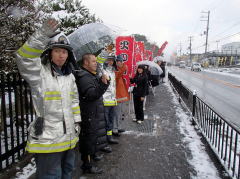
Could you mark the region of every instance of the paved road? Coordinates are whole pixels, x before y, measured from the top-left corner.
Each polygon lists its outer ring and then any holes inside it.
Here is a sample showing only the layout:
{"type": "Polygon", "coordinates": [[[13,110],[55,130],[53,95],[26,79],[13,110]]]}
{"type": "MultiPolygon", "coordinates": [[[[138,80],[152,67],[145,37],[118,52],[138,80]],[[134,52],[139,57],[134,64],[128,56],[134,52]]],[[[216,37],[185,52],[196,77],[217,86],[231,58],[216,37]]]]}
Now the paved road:
{"type": "Polygon", "coordinates": [[[168,70],[173,73],[176,78],[182,81],[184,85],[185,85],[191,90],[196,90],[198,96],[211,106],[215,111],[223,116],[227,120],[232,123],[240,129],[240,100],[239,101],[240,95],[240,78],[230,77],[232,76],[226,76],[214,73],[207,72],[203,71],[199,72],[193,72],[188,69],[181,69],[177,67],[172,67],[168,70]]]}

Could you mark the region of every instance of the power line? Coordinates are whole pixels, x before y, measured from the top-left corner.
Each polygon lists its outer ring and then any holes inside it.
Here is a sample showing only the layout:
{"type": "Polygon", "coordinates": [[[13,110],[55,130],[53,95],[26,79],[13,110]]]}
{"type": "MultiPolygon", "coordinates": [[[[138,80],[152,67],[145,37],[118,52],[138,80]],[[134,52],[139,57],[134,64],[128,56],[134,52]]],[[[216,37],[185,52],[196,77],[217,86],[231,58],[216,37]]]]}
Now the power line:
{"type": "Polygon", "coordinates": [[[202,44],[204,45],[198,46],[193,48],[192,50],[195,50],[205,46],[205,44],[202,44]]]}
{"type": "MultiPolygon", "coordinates": [[[[211,41],[208,43],[211,44],[217,43],[217,49],[218,51],[218,46],[219,42],[225,39],[227,39],[236,35],[240,35],[240,32],[236,33],[229,35],[217,40],[211,41]]],[[[196,50],[205,46],[205,44],[198,46],[193,48],[192,50],[196,50]]]]}
{"type": "MultiPolygon", "coordinates": [[[[217,0],[214,2],[216,2],[213,6],[213,4],[210,6],[205,7],[207,8],[212,12],[216,12],[217,8],[219,12],[220,11],[219,8],[223,8],[221,7],[225,4],[225,0],[217,0]]],[[[211,16],[211,21],[214,22],[216,21],[217,17],[215,16],[211,16]]]]}
{"type": "Polygon", "coordinates": [[[236,23],[229,27],[223,31],[219,33],[214,36],[213,37],[213,38],[219,36],[219,35],[224,33],[228,31],[234,27],[240,25],[240,21],[236,23]]]}
{"type": "Polygon", "coordinates": [[[219,0],[216,0],[216,2],[215,7],[210,8],[212,12],[213,11],[214,11],[218,8],[223,5],[223,1],[225,0],[223,0],[219,2],[219,0]]]}
{"type": "Polygon", "coordinates": [[[210,41],[213,42],[220,41],[234,36],[240,34],[240,32],[230,35],[227,36],[220,39],[214,40],[216,41],[210,41]]]}

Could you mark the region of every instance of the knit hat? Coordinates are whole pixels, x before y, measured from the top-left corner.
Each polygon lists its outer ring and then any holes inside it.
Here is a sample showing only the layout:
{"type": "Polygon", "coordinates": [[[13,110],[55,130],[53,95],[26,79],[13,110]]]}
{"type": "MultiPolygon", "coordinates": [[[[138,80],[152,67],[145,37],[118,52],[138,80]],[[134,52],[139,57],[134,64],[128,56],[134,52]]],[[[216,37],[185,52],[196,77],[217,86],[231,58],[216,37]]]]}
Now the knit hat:
{"type": "Polygon", "coordinates": [[[116,58],[116,62],[117,61],[123,62],[124,60],[122,56],[120,55],[119,54],[116,58]]]}

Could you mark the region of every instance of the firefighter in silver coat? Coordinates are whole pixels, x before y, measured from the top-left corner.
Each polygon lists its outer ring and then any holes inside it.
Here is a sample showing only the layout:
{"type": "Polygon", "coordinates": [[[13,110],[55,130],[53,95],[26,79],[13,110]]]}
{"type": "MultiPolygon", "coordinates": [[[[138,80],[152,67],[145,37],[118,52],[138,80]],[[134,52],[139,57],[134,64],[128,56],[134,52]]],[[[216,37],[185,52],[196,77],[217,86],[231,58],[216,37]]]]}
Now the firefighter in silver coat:
{"type": "Polygon", "coordinates": [[[113,125],[113,121],[116,114],[116,108],[117,104],[116,95],[116,86],[115,75],[116,65],[115,56],[113,55],[109,55],[107,58],[106,62],[104,63],[103,74],[104,74],[109,77],[110,83],[110,84],[108,88],[104,94],[103,95],[104,110],[106,123],[107,139],[108,143],[111,144],[118,144],[118,140],[114,139],[112,135],[113,125]]]}
{"type": "Polygon", "coordinates": [[[23,78],[27,81],[31,88],[35,111],[36,111],[36,118],[30,125],[28,130],[29,132],[26,150],[31,153],[36,153],[37,178],[72,178],[72,172],[74,168],[75,153],[73,149],[74,149],[78,140],[79,123],[81,120],[78,94],[75,82],[75,78],[71,73],[71,63],[75,63],[75,61],[72,49],[66,36],[62,33],[56,35],[56,31],[58,27],[57,21],[53,19],[48,19],[25,43],[16,53],[17,58],[16,61],[19,70],[23,78]]]}

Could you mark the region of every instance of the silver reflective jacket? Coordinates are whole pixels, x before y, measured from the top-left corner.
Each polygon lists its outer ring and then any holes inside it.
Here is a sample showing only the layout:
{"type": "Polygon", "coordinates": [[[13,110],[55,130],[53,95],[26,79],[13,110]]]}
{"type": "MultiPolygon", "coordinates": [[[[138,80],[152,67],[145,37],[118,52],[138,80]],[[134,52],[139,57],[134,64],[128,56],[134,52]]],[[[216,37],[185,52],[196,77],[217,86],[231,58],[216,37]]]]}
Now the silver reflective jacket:
{"type": "Polygon", "coordinates": [[[34,106],[37,117],[43,117],[43,131],[41,135],[36,136],[34,127],[35,120],[31,123],[28,129],[29,131],[28,140],[26,148],[27,151],[33,153],[49,153],[66,151],[75,147],[78,140],[78,134],[75,129],[76,123],[81,121],[78,94],[74,76],[71,74],[62,76],[52,75],[50,62],[44,65],[41,62],[40,56],[50,39],[39,31],[36,31],[30,38],[16,53],[17,58],[16,61],[20,72],[23,78],[27,81],[31,88],[34,106]]]}
{"type": "Polygon", "coordinates": [[[108,88],[104,94],[103,95],[103,100],[104,106],[115,106],[117,105],[116,94],[116,86],[115,73],[113,67],[109,66],[107,68],[103,70],[103,73],[108,76],[110,77],[110,84],[108,88]]]}

